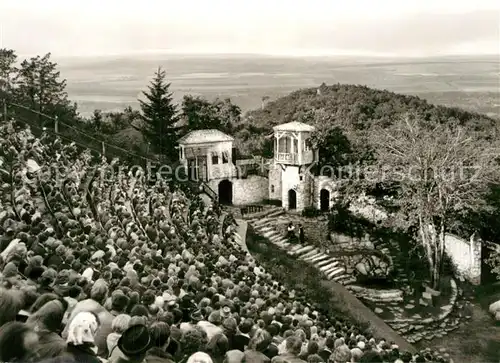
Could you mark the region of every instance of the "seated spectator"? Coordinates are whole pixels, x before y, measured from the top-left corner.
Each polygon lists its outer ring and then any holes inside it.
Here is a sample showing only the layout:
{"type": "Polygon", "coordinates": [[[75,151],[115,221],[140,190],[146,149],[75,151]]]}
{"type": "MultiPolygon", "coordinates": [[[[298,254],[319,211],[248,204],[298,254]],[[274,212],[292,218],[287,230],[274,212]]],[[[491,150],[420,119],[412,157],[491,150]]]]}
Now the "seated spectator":
{"type": "Polygon", "coordinates": [[[271,362],[274,363],[303,363],[306,362],[298,357],[301,352],[302,346],[302,341],[299,337],[295,335],[291,335],[286,339],[285,348],[285,352],[273,358],[271,362]]]}
{"type": "Polygon", "coordinates": [[[309,355],[307,358],[307,362],[310,363],[325,363],[325,362],[322,357],[317,354],[312,354],[314,355],[309,355]]]}
{"type": "Polygon", "coordinates": [[[148,352],[146,356],[146,361],[149,363],[174,363],[174,358],[166,350],[170,343],[170,328],[167,323],[161,322],[153,323],[149,329],[152,342],[152,348],[148,352]]]}
{"type": "Polygon", "coordinates": [[[38,337],[36,333],[32,331],[28,325],[18,322],[8,322],[0,327],[0,362],[17,362],[21,363],[28,362],[38,362],[39,360],[34,350],[35,350],[38,343],[38,337]]]}
{"type": "Polygon", "coordinates": [[[67,345],[66,350],[61,356],[44,361],[47,363],[65,363],[69,361],[78,362],[101,363],[101,361],[96,354],[97,348],[95,344],[95,336],[99,328],[99,321],[96,314],[88,312],[80,312],[70,321],[67,331],[67,345]]]}
{"type": "Polygon", "coordinates": [[[109,358],[108,363],[138,363],[143,362],[148,351],[152,347],[152,342],[148,328],[144,325],[133,325],[123,333],[118,342],[117,346],[109,358]]]}
{"type": "Polygon", "coordinates": [[[243,363],[248,363],[252,362],[259,363],[267,363],[271,360],[262,352],[265,352],[272,340],[270,334],[266,331],[261,329],[256,332],[250,341],[247,348],[244,352],[243,363]]]}
{"type": "Polygon", "coordinates": [[[112,324],[112,328],[113,332],[107,336],[107,346],[110,356],[112,352],[117,345],[118,341],[121,336],[129,327],[131,319],[130,315],[124,314],[120,314],[113,319],[112,324]]]}
{"type": "Polygon", "coordinates": [[[231,350],[226,353],[223,363],[241,363],[243,359],[244,355],[244,354],[242,351],[238,350],[231,350]]]}
{"type": "Polygon", "coordinates": [[[329,362],[334,363],[349,363],[351,360],[351,351],[347,345],[344,344],[337,347],[332,354],[329,359],[329,362]]]}
{"type": "Polygon", "coordinates": [[[1,288],[0,289],[0,327],[9,322],[15,321],[17,315],[22,308],[22,296],[14,291],[1,288]]]}
{"type": "Polygon", "coordinates": [[[213,362],[210,356],[207,354],[203,352],[196,352],[189,357],[186,363],[213,363],[213,362]]]}
{"type": "Polygon", "coordinates": [[[207,346],[206,351],[210,356],[215,363],[222,363],[226,355],[229,350],[229,341],[227,337],[223,333],[218,333],[211,338],[208,342],[207,346]]]}
{"type": "Polygon", "coordinates": [[[331,337],[327,337],[325,341],[325,344],[323,349],[318,352],[318,355],[326,362],[327,362],[333,352],[334,348],[335,340],[331,337]]]}
{"type": "MultiPolygon", "coordinates": [[[[68,319],[69,323],[66,327],[70,325],[73,318],[81,312],[93,312],[98,318],[100,323],[98,331],[94,342],[98,349],[97,355],[105,357],[108,356],[107,345],[107,336],[113,332],[111,326],[114,316],[107,311],[103,306],[107,297],[108,291],[108,284],[103,280],[99,278],[92,286],[90,293],[90,298],[77,303],[68,319]]],[[[67,335],[67,330],[62,333],[63,338],[67,335]]]]}
{"type": "Polygon", "coordinates": [[[248,345],[250,338],[249,334],[253,326],[253,321],[250,319],[245,319],[238,327],[238,331],[235,335],[232,341],[233,343],[232,349],[238,349],[236,350],[244,351],[248,345]]]}
{"type": "Polygon", "coordinates": [[[34,332],[38,334],[38,342],[36,347],[34,350],[40,360],[43,360],[56,357],[62,354],[66,349],[66,343],[64,340],[59,334],[62,329],[62,322],[67,305],[66,301],[62,299],[49,301],[28,318],[26,323],[34,332]]]}
{"type": "Polygon", "coordinates": [[[188,358],[196,352],[205,351],[208,341],[206,333],[199,327],[194,328],[183,333],[181,339],[180,343],[182,356],[180,359],[176,359],[178,363],[183,363],[187,362],[188,358]]]}
{"type": "MultiPolygon", "coordinates": [[[[384,361],[379,353],[374,351],[366,351],[358,362],[361,363],[383,363],[384,361]]],[[[422,361],[425,362],[425,360],[422,361]]]]}
{"type": "Polygon", "coordinates": [[[313,341],[309,341],[306,348],[306,351],[301,353],[300,358],[307,361],[307,358],[308,356],[317,354],[319,351],[319,346],[317,342],[313,341]]]}

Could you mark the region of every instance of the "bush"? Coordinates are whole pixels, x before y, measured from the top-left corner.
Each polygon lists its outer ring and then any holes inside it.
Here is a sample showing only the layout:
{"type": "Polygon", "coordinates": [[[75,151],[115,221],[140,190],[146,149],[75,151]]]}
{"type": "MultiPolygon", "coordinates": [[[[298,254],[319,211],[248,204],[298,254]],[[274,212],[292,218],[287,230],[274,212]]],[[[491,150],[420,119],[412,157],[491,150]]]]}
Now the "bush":
{"type": "Polygon", "coordinates": [[[316,217],[322,214],[322,212],[316,208],[314,207],[307,207],[302,211],[302,215],[303,217],[312,218],[316,217]]]}

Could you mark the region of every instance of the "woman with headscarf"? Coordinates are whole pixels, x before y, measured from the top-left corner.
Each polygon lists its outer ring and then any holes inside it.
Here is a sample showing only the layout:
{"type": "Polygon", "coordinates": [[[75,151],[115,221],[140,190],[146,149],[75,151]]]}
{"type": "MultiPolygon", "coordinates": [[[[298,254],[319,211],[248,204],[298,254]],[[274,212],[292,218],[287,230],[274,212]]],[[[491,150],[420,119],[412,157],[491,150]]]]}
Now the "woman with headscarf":
{"type": "Polygon", "coordinates": [[[69,322],[66,351],[61,356],[45,361],[45,363],[66,363],[70,362],[85,363],[102,363],[96,354],[97,350],[95,343],[95,336],[99,328],[99,321],[96,314],[89,312],[80,312],[69,322]]]}
{"type": "Polygon", "coordinates": [[[213,362],[210,356],[207,354],[203,352],[197,352],[193,354],[188,358],[187,363],[213,363],[213,362]]]}
{"type": "MultiPolygon", "coordinates": [[[[108,356],[109,353],[107,349],[107,336],[113,332],[111,326],[114,316],[107,311],[103,306],[104,303],[108,295],[109,290],[108,285],[104,280],[98,279],[92,286],[90,293],[90,298],[78,302],[75,306],[68,320],[70,323],[75,316],[81,312],[92,312],[99,318],[99,330],[95,337],[95,344],[98,348],[98,355],[104,357],[108,356]]],[[[67,337],[69,324],[68,324],[62,334],[63,338],[67,337]]]]}
{"type": "Polygon", "coordinates": [[[59,334],[62,327],[62,322],[67,305],[66,301],[62,299],[58,300],[53,300],[48,302],[37,311],[29,317],[26,323],[29,326],[37,333],[39,342],[35,349],[36,352],[40,359],[46,359],[56,357],[63,353],[66,348],[66,344],[64,340],[59,334]]]}

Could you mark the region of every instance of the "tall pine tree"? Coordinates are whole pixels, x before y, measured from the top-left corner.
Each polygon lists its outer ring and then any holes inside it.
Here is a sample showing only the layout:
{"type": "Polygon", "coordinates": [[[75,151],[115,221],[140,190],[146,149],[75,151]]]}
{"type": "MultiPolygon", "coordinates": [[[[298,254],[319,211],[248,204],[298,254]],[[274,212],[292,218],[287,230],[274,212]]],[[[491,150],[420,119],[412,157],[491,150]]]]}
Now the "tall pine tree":
{"type": "Polygon", "coordinates": [[[178,118],[176,106],[173,102],[172,93],[169,92],[170,84],[165,82],[166,72],[160,67],[159,67],[151,83],[148,87],[148,91],[144,92],[145,100],[139,100],[141,109],[141,116],[142,124],[140,127],[136,127],[150,144],[150,150],[156,153],[166,156],[169,160],[173,161],[177,159],[177,153],[175,147],[180,129],[177,124],[178,118]]]}

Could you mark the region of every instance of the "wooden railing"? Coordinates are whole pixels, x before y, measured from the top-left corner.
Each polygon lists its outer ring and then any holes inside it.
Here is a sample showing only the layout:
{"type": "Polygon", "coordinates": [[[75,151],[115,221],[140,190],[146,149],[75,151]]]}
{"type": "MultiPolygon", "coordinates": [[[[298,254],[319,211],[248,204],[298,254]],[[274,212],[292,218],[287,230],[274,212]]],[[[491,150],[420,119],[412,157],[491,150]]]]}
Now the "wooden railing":
{"type": "Polygon", "coordinates": [[[298,154],[294,153],[277,153],[276,158],[277,161],[280,162],[287,162],[296,163],[298,160],[298,154]]]}
{"type": "Polygon", "coordinates": [[[201,185],[203,192],[207,194],[213,201],[218,201],[218,195],[209,185],[204,182],[202,182],[201,185]]]}
{"type": "Polygon", "coordinates": [[[264,209],[265,208],[261,205],[249,205],[251,206],[247,206],[243,207],[240,209],[242,216],[244,215],[262,212],[264,209]]]}

